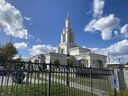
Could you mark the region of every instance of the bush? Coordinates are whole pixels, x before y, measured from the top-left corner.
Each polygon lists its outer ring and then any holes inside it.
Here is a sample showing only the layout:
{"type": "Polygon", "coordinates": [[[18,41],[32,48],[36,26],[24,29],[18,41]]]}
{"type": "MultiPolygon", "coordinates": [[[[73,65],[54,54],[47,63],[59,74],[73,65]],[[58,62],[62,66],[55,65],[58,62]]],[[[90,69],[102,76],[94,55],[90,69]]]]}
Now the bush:
{"type": "Polygon", "coordinates": [[[60,66],[60,62],[57,58],[53,63],[56,67],[60,66]]]}

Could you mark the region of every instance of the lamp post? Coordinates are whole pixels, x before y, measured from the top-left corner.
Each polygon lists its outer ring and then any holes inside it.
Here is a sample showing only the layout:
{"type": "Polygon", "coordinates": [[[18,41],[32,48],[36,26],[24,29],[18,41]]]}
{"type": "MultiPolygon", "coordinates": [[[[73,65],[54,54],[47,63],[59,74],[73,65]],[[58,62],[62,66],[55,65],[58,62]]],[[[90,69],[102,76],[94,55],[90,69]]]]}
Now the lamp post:
{"type": "Polygon", "coordinates": [[[67,56],[67,78],[66,85],[69,86],[69,59],[70,55],[68,53],[67,56]]]}

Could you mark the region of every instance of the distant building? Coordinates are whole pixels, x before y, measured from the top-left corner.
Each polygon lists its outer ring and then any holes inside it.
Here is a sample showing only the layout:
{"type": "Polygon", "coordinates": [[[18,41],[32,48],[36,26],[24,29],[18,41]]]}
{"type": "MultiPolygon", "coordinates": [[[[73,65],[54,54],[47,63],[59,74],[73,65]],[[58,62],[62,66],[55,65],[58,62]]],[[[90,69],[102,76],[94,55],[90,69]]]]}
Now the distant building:
{"type": "Polygon", "coordinates": [[[57,58],[60,62],[60,64],[65,65],[67,64],[67,55],[73,56],[75,61],[75,65],[79,65],[82,64],[87,67],[102,68],[105,66],[106,60],[106,56],[104,55],[96,54],[91,52],[91,50],[87,48],[83,48],[79,46],[75,43],[75,39],[74,34],[72,31],[71,27],[70,26],[70,21],[68,15],[65,21],[65,28],[64,28],[62,33],[61,36],[61,41],[56,50],[56,52],[48,52],[50,53],[35,56],[29,59],[30,60],[33,62],[33,61],[37,59],[38,60],[40,61],[38,62],[43,62],[50,63],[51,60],[52,64],[57,58]],[[43,57],[41,56],[43,55],[43,57]]]}

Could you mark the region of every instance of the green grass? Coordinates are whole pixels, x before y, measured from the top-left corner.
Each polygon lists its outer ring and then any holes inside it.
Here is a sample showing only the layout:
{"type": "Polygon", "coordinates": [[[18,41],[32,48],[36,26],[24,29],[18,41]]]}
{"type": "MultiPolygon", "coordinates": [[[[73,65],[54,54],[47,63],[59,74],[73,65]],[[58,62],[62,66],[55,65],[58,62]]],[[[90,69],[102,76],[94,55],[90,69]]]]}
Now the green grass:
{"type": "MultiPolygon", "coordinates": [[[[10,86],[2,88],[2,91],[0,88],[0,96],[47,96],[47,85],[48,87],[47,83],[43,83],[41,84],[34,84],[36,85],[32,84],[31,86],[29,85],[27,86],[23,84],[22,86],[20,85],[18,85],[14,87],[10,86]]],[[[52,82],[50,89],[51,90],[50,92],[50,96],[91,96],[91,94],[85,91],[84,91],[77,89],[65,86],[66,85],[59,84],[52,82]]],[[[93,94],[93,96],[97,96],[95,95],[93,94]]]]}
{"type": "MultiPolygon", "coordinates": [[[[92,78],[92,85],[93,88],[100,89],[106,91],[112,90],[111,87],[112,89],[111,81],[109,79],[105,78],[106,79],[100,78],[96,79],[92,78]]],[[[91,86],[90,83],[91,85],[91,79],[86,77],[75,77],[71,76],[70,78],[69,76],[69,81],[75,83],[80,84],[84,86],[84,85],[87,86],[91,86]]],[[[66,80],[66,76],[65,76],[61,74],[52,74],[52,77],[55,78],[59,79],[60,80],[66,80]]]]}
{"type": "MultiPolygon", "coordinates": [[[[122,94],[120,91],[117,91],[117,96],[128,96],[128,90],[127,86],[125,90],[122,94]]],[[[113,92],[110,92],[109,96],[114,96],[113,92]]]]}
{"type": "MultiPolygon", "coordinates": [[[[108,91],[112,90],[112,88],[111,81],[107,78],[100,78],[96,79],[92,78],[92,86],[93,88],[105,91],[109,92],[108,91]]],[[[69,76],[69,82],[76,83],[84,86],[91,87],[91,79],[86,77],[77,77],[73,76],[75,74],[70,74],[71,76],[69,76]]],[[[61,73],[53,73],[51,74],[52,78],[54,78],[56,81],[57,79],[60,80],[66,81],[67,79],[66,74],[61,75],[63,74],[61,73]]],[[[43,80],[45,79],[46,82],[46,78],[48,75],[48,73],[42,74],[46,77],[42,78],[43,77],[36,77],[35,74],[32,76],[34,80],[35,79],[41,78],[39,79],[43,80]]]]}

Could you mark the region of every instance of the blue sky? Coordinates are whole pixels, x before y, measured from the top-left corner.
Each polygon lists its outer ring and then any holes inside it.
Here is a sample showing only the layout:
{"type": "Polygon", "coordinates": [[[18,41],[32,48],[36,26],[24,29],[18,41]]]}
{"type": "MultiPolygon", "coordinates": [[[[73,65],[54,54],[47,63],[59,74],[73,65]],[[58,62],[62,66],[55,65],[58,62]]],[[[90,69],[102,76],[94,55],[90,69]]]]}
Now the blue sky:
{"type": "Polygon", "coordinates": [[[127,41],[128,35],[128,15],[126,10],[128,9],[128,1],[126,0],[30,0],[1,0],[0,3],[0,8],[2,5],[2,9],[0,11],[3,16],[4,17],[0,17],[3,21],[0,21],[0,40],[2,44],[9,41],[11,36],[6,34],[11,34],[12,37],[12,41],[19,51],[20,54],[24,57],[29,57],[30,55],[34,55],[37,53],[46,53],[44,52],[55,50],[56,45],[57,46],[60,41],[60,35],[64,27],[65,20],[67,12],[68,11],[71,22],[71,26],[73,31],[75,34],[76,43],[81,46],[85,46],[92,49],[95,53],[99,52],[99,53],[107,55],[107,51],[109,50],[113,58],[123,58],[123,60],[127,61],[128,52],[126,51],[128,48],[128,39],[127,41]],[[13,23],[8,23],[9,19],[13,23]],[[9,11],[7,11],[3,10],[5,9],[9,11]],[[9,3],[9,7],[7,7],[8,5],[9,3]],[[124,50],[122,53],[122,49],[124,50]],[[93,23],[91,22],[94,21],[93,23]]]}

